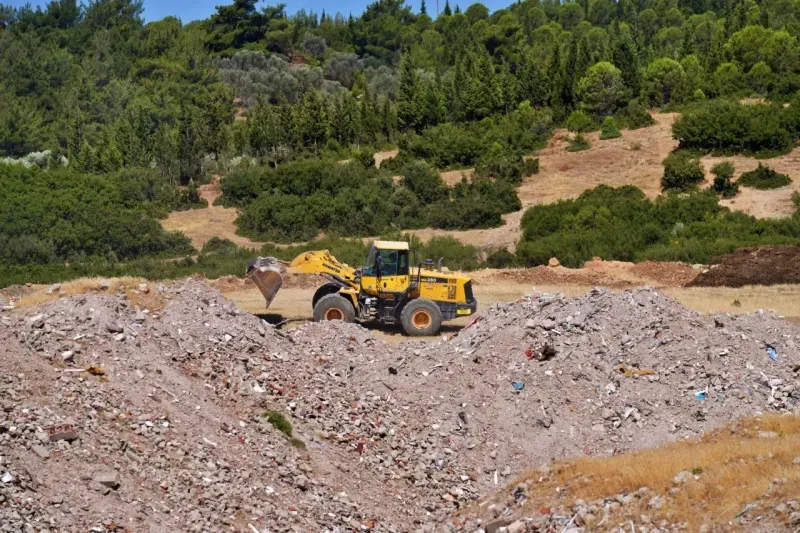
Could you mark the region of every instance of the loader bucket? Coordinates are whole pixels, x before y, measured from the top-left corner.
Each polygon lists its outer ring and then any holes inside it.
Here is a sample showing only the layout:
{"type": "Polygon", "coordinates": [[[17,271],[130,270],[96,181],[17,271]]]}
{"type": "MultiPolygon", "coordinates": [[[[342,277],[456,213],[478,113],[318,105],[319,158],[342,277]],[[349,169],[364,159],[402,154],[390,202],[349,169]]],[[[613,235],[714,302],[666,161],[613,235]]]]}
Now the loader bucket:
{"type": "Polygon", "coordinates": [[[260,257],[248,262],[247,275],[257,286],[265,299],[267,309],[282,286],[284,268],[282,262],[273,257],[260,257]]]}

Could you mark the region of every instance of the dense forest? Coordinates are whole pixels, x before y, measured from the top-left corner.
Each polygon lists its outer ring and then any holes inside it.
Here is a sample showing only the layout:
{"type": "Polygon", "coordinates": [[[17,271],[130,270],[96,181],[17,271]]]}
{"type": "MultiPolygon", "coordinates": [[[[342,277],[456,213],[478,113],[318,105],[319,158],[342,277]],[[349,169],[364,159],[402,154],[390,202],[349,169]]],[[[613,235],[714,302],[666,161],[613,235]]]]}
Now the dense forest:
{"type": "MultiPolygon", "coordinates": [[[[416,13],[401,0],[378,0],[358,16],[300,11],[290,15],[285,4],[257,8],[255,0],[239,0],[218,7],[208,19],[184,24],[174,16],[145,24],[141,0],[52,0],[41,8],[0,6],[0,249],[0,271],[35,264],[99,264],[108,269],[120,261],[191,254],[187,240],[165,234],[154,220],[173,210],[202,206],[196,186],[222,175],[223,203],[241,208],[240,232],[275,241],[298,241],[324,231],[335,236],[373,235],[417,227],[466,228],[500,225],[500,215],[520,208],[514,189],[523,176],[537,172],[537,161],[527,158],[546,142],[554,126],[566,125],[578,134],[603,126],[604,137],[652,123],[646,108],[669,106],[687,111],[674,129],[683,149],[768,154],[786,152],[800,136],[799,106],[782,107],[800,90],[800,6],[787,0],[581,0],[574,2],[523,0],[493,12],[478,2],[463,10],[447,1],[441,14],[430,13],[424,2],[416,13]],[[438,169],[476,167],[476,179],[448,188],[438,176],[438,169]],[[401,154],[382,169],[372,168],[372,152],[386,146],[399,146],[401,154]],[[756,94],[776,103],[743,109],[734,98],[756,94]]],[[[690,155],[665,163],[665,188],[691,189],[696,180],[690,155]],[[681,174],[671,182],[670,168],[681,174]]],[[[548,247],[527,244],[511,261],[535,264],[548,247]]],[[[526,241],[539,235],[527,225],[526,241]]]]}

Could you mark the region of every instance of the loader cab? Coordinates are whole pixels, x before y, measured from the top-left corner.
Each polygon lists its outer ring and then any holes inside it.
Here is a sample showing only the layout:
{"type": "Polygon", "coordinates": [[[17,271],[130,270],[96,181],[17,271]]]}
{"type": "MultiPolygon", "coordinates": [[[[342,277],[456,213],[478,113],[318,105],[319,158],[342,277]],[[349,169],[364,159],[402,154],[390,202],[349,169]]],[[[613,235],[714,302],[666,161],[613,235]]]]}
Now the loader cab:
{"type": "Polygon", "coordinates": [[[403,292],[409,287],[410,263],[410,254],[408,242],[390,241],[375,241],[371,246],[368,252],[365,266],[362,272],[361,283],[362,290],[368,294],[375,296],[403,292]]]}

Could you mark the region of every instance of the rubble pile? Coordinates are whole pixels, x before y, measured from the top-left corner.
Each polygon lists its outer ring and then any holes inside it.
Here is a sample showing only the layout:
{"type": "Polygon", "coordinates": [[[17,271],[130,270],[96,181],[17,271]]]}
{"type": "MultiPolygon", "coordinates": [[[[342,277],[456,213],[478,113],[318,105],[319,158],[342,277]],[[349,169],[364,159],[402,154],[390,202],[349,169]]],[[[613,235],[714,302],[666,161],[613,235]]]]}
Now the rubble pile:
{"type": "Polygon", "coordinates": [[[578,299],[543,293],[485,310],[452,340],[386,344],[358,325],[335,322],[308,324],[287,334],[240,310],[202,282],[190,281],[154,288],[166,301],[162,309],[140,309],[122,294],[90,294],[60,299],[33,309],[13,311],[0,316],[0,339],[7,351],[0,363],[0,511],[11,518],[0,524],[0,531],[357,531],[449,531],[466,526],[451,521],[454,512],[511,481],[525,470],[563,457],[617,453],[698,435],[738,417],[760,412],[797,410],[800,399],[800,328],[769,314],[707,317],[685,309],[672,299],[648,289],[619,293],[597,289],[578,299]]]}
{"type": "Polygon", "coordinates": [[[242,314],[206,285],[190,281],[162,289],[168,302],[163,312],[136,309],[120,295],[93,294],[60,299],[29,312],[2,317],[0,339],[6,350],[0,361],[0,523],[0,531],[75,531],[270,531],[356,529],[369,522],[342,491],[335,492],[312,479],[312,456],[300,441],[293,442],[265,419],[265,408],[236,383],[235,371],[224,375],[207,370],[216,366],[236,370],[264,351],[293,346],[281,333],[250,315],[242,314]]]}

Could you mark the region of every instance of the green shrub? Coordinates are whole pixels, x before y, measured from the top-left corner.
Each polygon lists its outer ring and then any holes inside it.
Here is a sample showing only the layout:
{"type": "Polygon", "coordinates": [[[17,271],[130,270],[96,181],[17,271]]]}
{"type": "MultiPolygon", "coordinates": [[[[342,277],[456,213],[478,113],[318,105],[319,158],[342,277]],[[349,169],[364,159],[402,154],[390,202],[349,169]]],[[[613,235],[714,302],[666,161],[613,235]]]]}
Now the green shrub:
{"type": "Polygon", "coordinates": [[[615,188],[600,186],[581,195],[576,199],[530,207],[523,216],[521,225],[523,236],[517,248],[518,262],[527,266],[546,264],[550,257],[557,256],[564,266],[577,267],[596,256],[609,260],[639,261],[653,260],[707,263],[713,258],[740,247],[770,244],[800,244],[800,218],[761,220],[720,206],[718,198],[712,191],[696,191],[681,195],[667,195],[651,201],[637,188],[629,186],[615,188]]]}
{"type": "MultiPolygon", "coordinates": [[[[523,103],[515,110],[509,114],[461,124],[444,123],[424,130],[418,134],[410,133],[403,135],[399,142],[400,156],[409,159],[424,159],[438,169],[456,168],[467,168],[479,164],[489,151],[494,150],[496,142],[507,154],[513,154],[515,159],[540,147],[545,145],[550,134],[552,117],[550,111],[533,109],[527,103],[523,103]]],[[[395,169],[400,166],[388,166],[395,169]]]]}
{"type": "Polygon", "coordinates": [[[522,169],[522,176],[526,177],[531,175],[538,174],[540,170],[540,163],[539,158],[527,158],[523,160],[522,169]]]}
{"type": "Polygon", "coordinates": [[[699,159],[681,151],[677,151],[669,154],[663,162],[664,170],[664,174],[661,181],[662,190],[671,190],[686,191],[695,188],[697,184],[704,180],[704,174],[699,162],[699,159]]]}
{"type": "Polygon", "coordinates": [[[621,137],[621,131],[617,128],[616,123],[613,117],[609,116],[604,119],[602,125],[600,138],[601,140],[618,138],[621,137]]]}
{"type": "Polygon", "coordinates": [[[201,250],[201,254],[211,254],[211,253],[223,255],[234,253],[238,250],[238,246],[233,242],[228,239],[223,239],[215,236],[208,240],[203,246],[201,250]]]}
{"type": "Polygon", "coordinates": [[[732,176],[734,175],[735,169],[732,163],[726,161],[716,164],[711,170],[712,174],[715,176],[712,188],[715,192],[719,194],[724,198],[733,198],[738,192],[739,188],[738,184],[731,181],[732,176]]]}
{"type": "Polygon", "coordinates": [[[362,147],[361,149],[354,153],[354,159],[359,162],[362,166],[367,167],[373,167],[375,164],[374,156],[375,152],[374,150],[368,147],[362,147]]]}
{"type": "Polygon", "coordinates": [[[759,163],[757,168],[751,171],[742,173],[736,183],[742,186],[751,187],[762,190],[779,188],[789,185],[792,181],[788,175],[779,173],[769,167],[759,163]]]}
{"type": "Polygon", "coordinates": [[[591,148],[589,142],[584,138],[582,134],[577,134],[574,138],[568,139],[570,143],[566,150],[569,152],[577,152],[591,148]]]}
{"type": "Polygon", "coordinates": [[[567,120],[566,125],[568,130],[578,134],[587,132],[592,130],[594,126],[594,122],[590,116],[581,110],[576,110],[571,113],[567,120]]]}
{"type": "Polygon", "coordinates": [[[514,184],[519,184],[524,177],[539,173],[539,162],[538,158],[532,158],[524,159],[510,153],[504,152],[499,153],[491,152],[481,160],[480,164],[475,167],[475,175],[479,177],[499,179],[514,184]]]}
{"type": "Polygon", "coordinates": [[[622,127],[628,129],[637,129],[655,124],[655,121],[645,106],[637,100],[631,100],[625,108],[616,113],[616,117],[618,124],[622,127]]]}
{"type": "Polygon", "coordinates": [[[679,141],[681,148],[699,150],[706,152],[729,154],[740,153],[751,154],[766,157],[789,151],[794,145],[794,141],[799,135],[800,114],[795,110],[785,110],[781,105],[745,105],[729,101],[710,101],[682,114],[672,126],[673,137],[679,141]]]}
{"type": "Polygon", "coordinates": [[[282,413],[275,411],[270,411],[264,414],[264,415],[268,422],[276,429],[291,439],[293,430],[292,425],[282,413]]]}
{"type": "Polygon", "coordinates": [[[177,257],[194,252],[188,238],[182,235],[166,232],[154,217],[166,215],[175,202],[174,190],[157,173],[147,170],[100,176],[79,173],[71,169],[44,170],[34,167],[0,164],[0,265],[52,264],[57,262],[90,260],[104,263],[146,257],[177,257]]]}
{"type": "Polygon", "coordinates": [[[504,248],[492,252],[487,256],[486,261],[487,266],[491,268],[508,268],[516,265],[516,255],[504,248]]]}

